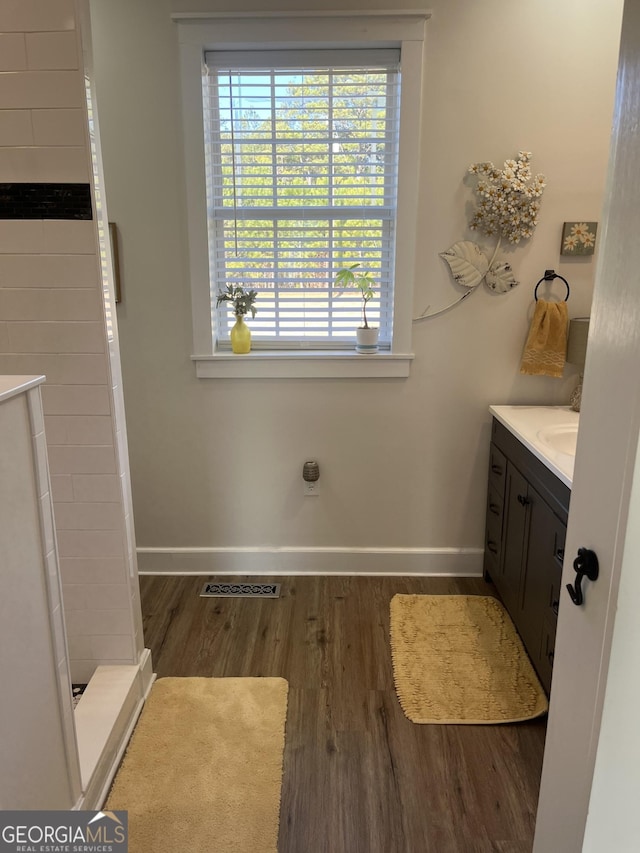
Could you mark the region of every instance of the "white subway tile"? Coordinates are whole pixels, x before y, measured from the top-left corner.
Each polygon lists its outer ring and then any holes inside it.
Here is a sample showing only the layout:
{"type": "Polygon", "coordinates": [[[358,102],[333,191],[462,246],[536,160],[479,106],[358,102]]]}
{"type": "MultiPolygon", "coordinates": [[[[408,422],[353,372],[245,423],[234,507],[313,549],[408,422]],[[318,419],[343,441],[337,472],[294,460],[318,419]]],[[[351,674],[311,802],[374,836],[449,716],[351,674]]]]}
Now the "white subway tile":
{"type": "Polygon", "coordinates": [[[111,418],[107,415],[73,415],[69,416],[63,415],[52,415],[46,417],[46,433],[49,444],[54,445],[72,444],[77,445],[106,445],[112,443],[113,435],[111,418]]]}
{"type": "Polygon", "coordinates": [[[71,678],[73,683],[86,684],[90,681],[97,667],[99,662],[92,659],[80,659],[70,658],[70,664],[71,678]]]}
{"type": "Polygon", "coordinates": [[[43,225],[44,252],[58,254],[87,254],[95,256],[99,254],[95,226],[92,220],[81,221],[63,220],[44,220],[43,225]]]}
{"type": "Polygon", "coordinates": [[[51,481],[52,495],[55,503],[69,502],[74,501],[71,475],[51,475],[51,481]]]}
{"type": "Polygon", "coordinates": [[[56,511],[56,526],[58,531],[65,530],[122,530],[123,524],[123,512],[120,503],[74,503],[60,504],[56,511]]]}
{"type": "Polygon", "coordinates": [[[8,2],[4,1],[0,6],[0,32],[11,32],[16,31],[29,32],[73,30],[75,26],[75,17],[73,0],[12,0],[8,2]]]}
{"type": "MultiPolygon", "coordinates": [[[[98,259],[95,255],[51,254],[0,254],[0,287],[43,288],[75,288],[100,289],[101,283],[98,259]]],[[[40,221],[40,242],[44,241],[44,232],[40,221]]],[[[39,251],[39,248],[30,248],[27,243],[26,251],[39,251]]],[[[3,222],[1,231],[5,228],[5,222],[3,222]]]]}
{"type": "Polygon", "coordinates": [[[91,641],[92,653],[95,658],[101,660],[115,660],[135,662],[134,655],[133,642],[131,636],[124,635],[116,636],[92,636],[91,641]]]}
{"type": "Polygon", "coordinates": [[[83,147],[29,147],[15,148],[5,147],[0,149],[0,182],[88,183],[90,174],[88,154],[83,147]]]}
{"type": "Polygon", "coordinates": [[[105,332],[102,323],[86,322],[31,323],[13,322],[8,325],[9,338],[8,351],[15,353],[25,352],[36,353],[95,353],[104,352],[105,346],[105,332]]]}
{"type": "Polygon", "coordinates": [[[116,557],[122,557],[124,552],[123,545],[123,535],[118,531],[65,531],[58,531],[58,545],[61,558],[70,557],[101,557],[105,558],[116,557]]]}
{"type": "Polygon", "coordinates": [[[0,110],[0,146],[25,146],[34,144],[34,135],[32,125],[31,114],[29,110],[0,110]]]}
{"type": "Polygon", "coordinates": [[[73,610],[66,609],[66,619],[68,636],[123,635],[132,636],[132,627],[129,609],[117,610],[73,610]]]}
{"type": "Polygon", "coordinates": [[[88,587],[84,584],[63,584],[62,595],[66,614],[74,610],[82,610],[87,609],[86,591],[88,587]]]}
{"type": "Polygon", "coordinates": [[[119,584],[127,582],[127,578],[124,557],[116,558],[84,558],[68,557],[60,559],[60,573],[64,584],[119,584]]]}
{"type": "Polygon", "coordinates": [[[72,31],[64,32],[39,32],[26,34],[26,51],[28,68],[34,70],[70,70],[79,68],[76,32],[72,31]]]}
{"type": "Polygon", "coordinates": [[[73,474],[72,479],[73,491],[75,500],[80,501],[113,502],[119,502],[121,498],[118,475],[112,474],[73,474]]]}
{"type": "Polygon", "coordinates": [[[18,71],[25,70],[27,66],[27,58],[24,33],[19,32],[13,33],[0,32],[0,71],[18,71]]]}
{"type": "MultiPolygon", "coordinates": [[[[78,385],[53,385],[45,384],[43,388],[43,402],[45,415],[110,415],[110,399],[108,386],[78,385]]],[[[87,444],[87,440],[82,440],[81,444],[87,444]]],[[[106,442],[92,442],[96,444],[102,444],[106,442]]],[[[113,439],[110,435],[108,443],[113,439]]]]}
{"type": "Polygon", "coordinates": [[[115,474],[115,456],[113,446],[91,446],[66,445],[62,446],[49,446],[49,465],[52,474],[115,474]]]}
{"type": "MultiPolygon", "coordinates": [[[[3,346],[0,334],[0,374],[20,374],[24,375],[45,374],[48,383],[55,385],[107,385],[108,373],[106,360],[104,354],[69,354],[17,353],[2,353],[3,346]]],[[[90,443],[101,444],[106,442],[99,440],[90,443]]],[[[48,443],[67,443],[51,441],[48,443]]]]}
{"type": "Polygon", "coordinates": [[[33,131],[33,144],[44,146],[87,146],[86,120],[84,110],[79,109],[50,109],[32,110],[31,116],[33,131]]]}
{"type": "MultiPolygon", "coordinates": [[[[88,659],[92,658],[92,651],[91,636],[70,636],[67,631],[67,639],[69,651],[69,657],[72,659],[88,659]]],[[[66,590],[64,594],[66,595],[66,590]]]]}
{"type": "Polygon", "coordinates": [[[124,610],[130,607],[129,591],[128,584],[91,585],[87,585],[86,594],[87,605],[89,609],[100,609],[104,610],[117,609],[124,610]]]}
{"type": "Polygon", "coordinates": [[[8,71],[0,72],[0,109],[75,108],[83,108],[85,95],[83,75],[78,71],[8,71]]]}
{"type": "Polygon", "coordinates": [[[2,226],[0,230],[0,254],[8,253],[12,254],[19,253],[39,253],[43,251],[44,245],[44,220],[2,220],[2,226]]]}
{"type": "Polygon", "coordinates": [[[43,322],[68,321],[101,321],[103,314],[101,295],[97,289],[64,289],[12,288],[0,288],[0,315],[7,321],[39,321],[43,322]]]}
{"type": "MultiPolygon", "coordinates": [[[[47,416],[46,423],[46,436],[48,444],[52,446],[57,445],[63,445],[71,442],[67,442],[67,432],[65,422],[68,418],[61,416],[47,416]]],[[[72,442],[74,444],[78,442],[72,442]]],[[[95,444],[95,442],[90,443],[95,444]]]]}

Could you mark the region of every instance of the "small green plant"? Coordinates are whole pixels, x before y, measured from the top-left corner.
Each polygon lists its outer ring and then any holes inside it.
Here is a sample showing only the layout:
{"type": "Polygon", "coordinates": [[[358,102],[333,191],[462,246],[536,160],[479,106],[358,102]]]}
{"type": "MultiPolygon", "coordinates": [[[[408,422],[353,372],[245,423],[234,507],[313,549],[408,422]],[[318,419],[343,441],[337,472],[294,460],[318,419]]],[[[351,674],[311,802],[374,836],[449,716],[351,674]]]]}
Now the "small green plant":
{"type": "Polygon", "coordinates": [[[218,292],[216,306],[217,308],[224,302],[231,303],[236,317],[243,317],[250,311],[253,319],[258,311],[254,304],[258,294],[255,289],[246,290],[240,285],[235,285],[229,284],[226,289],[218,292]]]}
{"type": "Polygon", "coordinates": [[[374,297],[374,287],[376,283],[369,273],[364,271],[354,272],[361,267],[361,263],[355,263],[339,270],[335,277],[335,284],[343,288],[354,287],[360,290],[362,296],[363,302],[362,310],[363,324],[361,328],[370,329],[367,319],[366,310],[367,303],[374,297]]]}

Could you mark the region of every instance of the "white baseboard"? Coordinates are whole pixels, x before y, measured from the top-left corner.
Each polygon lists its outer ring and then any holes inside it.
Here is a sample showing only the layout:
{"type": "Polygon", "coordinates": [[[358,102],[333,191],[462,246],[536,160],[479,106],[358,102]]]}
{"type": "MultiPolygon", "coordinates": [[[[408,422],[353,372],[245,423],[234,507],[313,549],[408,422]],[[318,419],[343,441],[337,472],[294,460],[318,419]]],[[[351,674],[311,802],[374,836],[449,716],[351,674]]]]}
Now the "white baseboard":
{"type": "Polygon", "coordinates": [[[269,548],[141,548],[137,549],[139,574],[202,575],[255,575],[274,576],[319,575],[396,575],[476,577],[482,575],[483,550],[479,548],[301,548],[291,547],[269,548]]]}

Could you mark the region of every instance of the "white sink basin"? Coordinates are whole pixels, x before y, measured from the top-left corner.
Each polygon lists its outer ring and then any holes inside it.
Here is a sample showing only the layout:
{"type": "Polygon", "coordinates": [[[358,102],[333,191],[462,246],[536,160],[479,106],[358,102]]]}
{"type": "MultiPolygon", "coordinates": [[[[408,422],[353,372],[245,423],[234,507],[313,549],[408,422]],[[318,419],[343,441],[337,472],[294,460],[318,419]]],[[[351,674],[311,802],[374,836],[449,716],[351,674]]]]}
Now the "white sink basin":
{"type": "Polygon", "coordinates": [[[576,449],[578,428],[576,424],[563,424],[545,428],[538,431],[537,436],[541,443],[554,451],[575,457],[576,449]]]}
{"type": "Polygon", "coordinates": [[[500,422],[568,487],[572,486],[579,419],[579,413],[572,411],[569,407],[535,406],[490,406],[490,412],[500,422]]]}

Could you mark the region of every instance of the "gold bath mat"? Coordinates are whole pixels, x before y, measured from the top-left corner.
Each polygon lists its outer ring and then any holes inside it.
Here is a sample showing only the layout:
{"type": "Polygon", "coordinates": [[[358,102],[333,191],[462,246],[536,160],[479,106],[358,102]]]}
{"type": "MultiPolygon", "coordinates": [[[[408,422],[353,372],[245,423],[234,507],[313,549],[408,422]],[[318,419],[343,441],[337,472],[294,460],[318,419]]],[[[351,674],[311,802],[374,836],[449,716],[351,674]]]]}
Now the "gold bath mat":
{"type": "Polygon", "coordinates": [[[182,850],[246,853],[276,853],[288,685],[282,678],[162,678],[154,684],[106,803],[106,810],[128,810],[129,853],[175,853],[182,850]]]}
{"type": "Polygon", "coordinates": [[[536,717],[548,711],[547,699],[509,615],[497,599],[483,596],[417,595],[395,595],[391,602],[391,646],[395,684],[400,704],[408,719],[415,723],[468,724],[492,724],[522,721],[536,717]]]}

